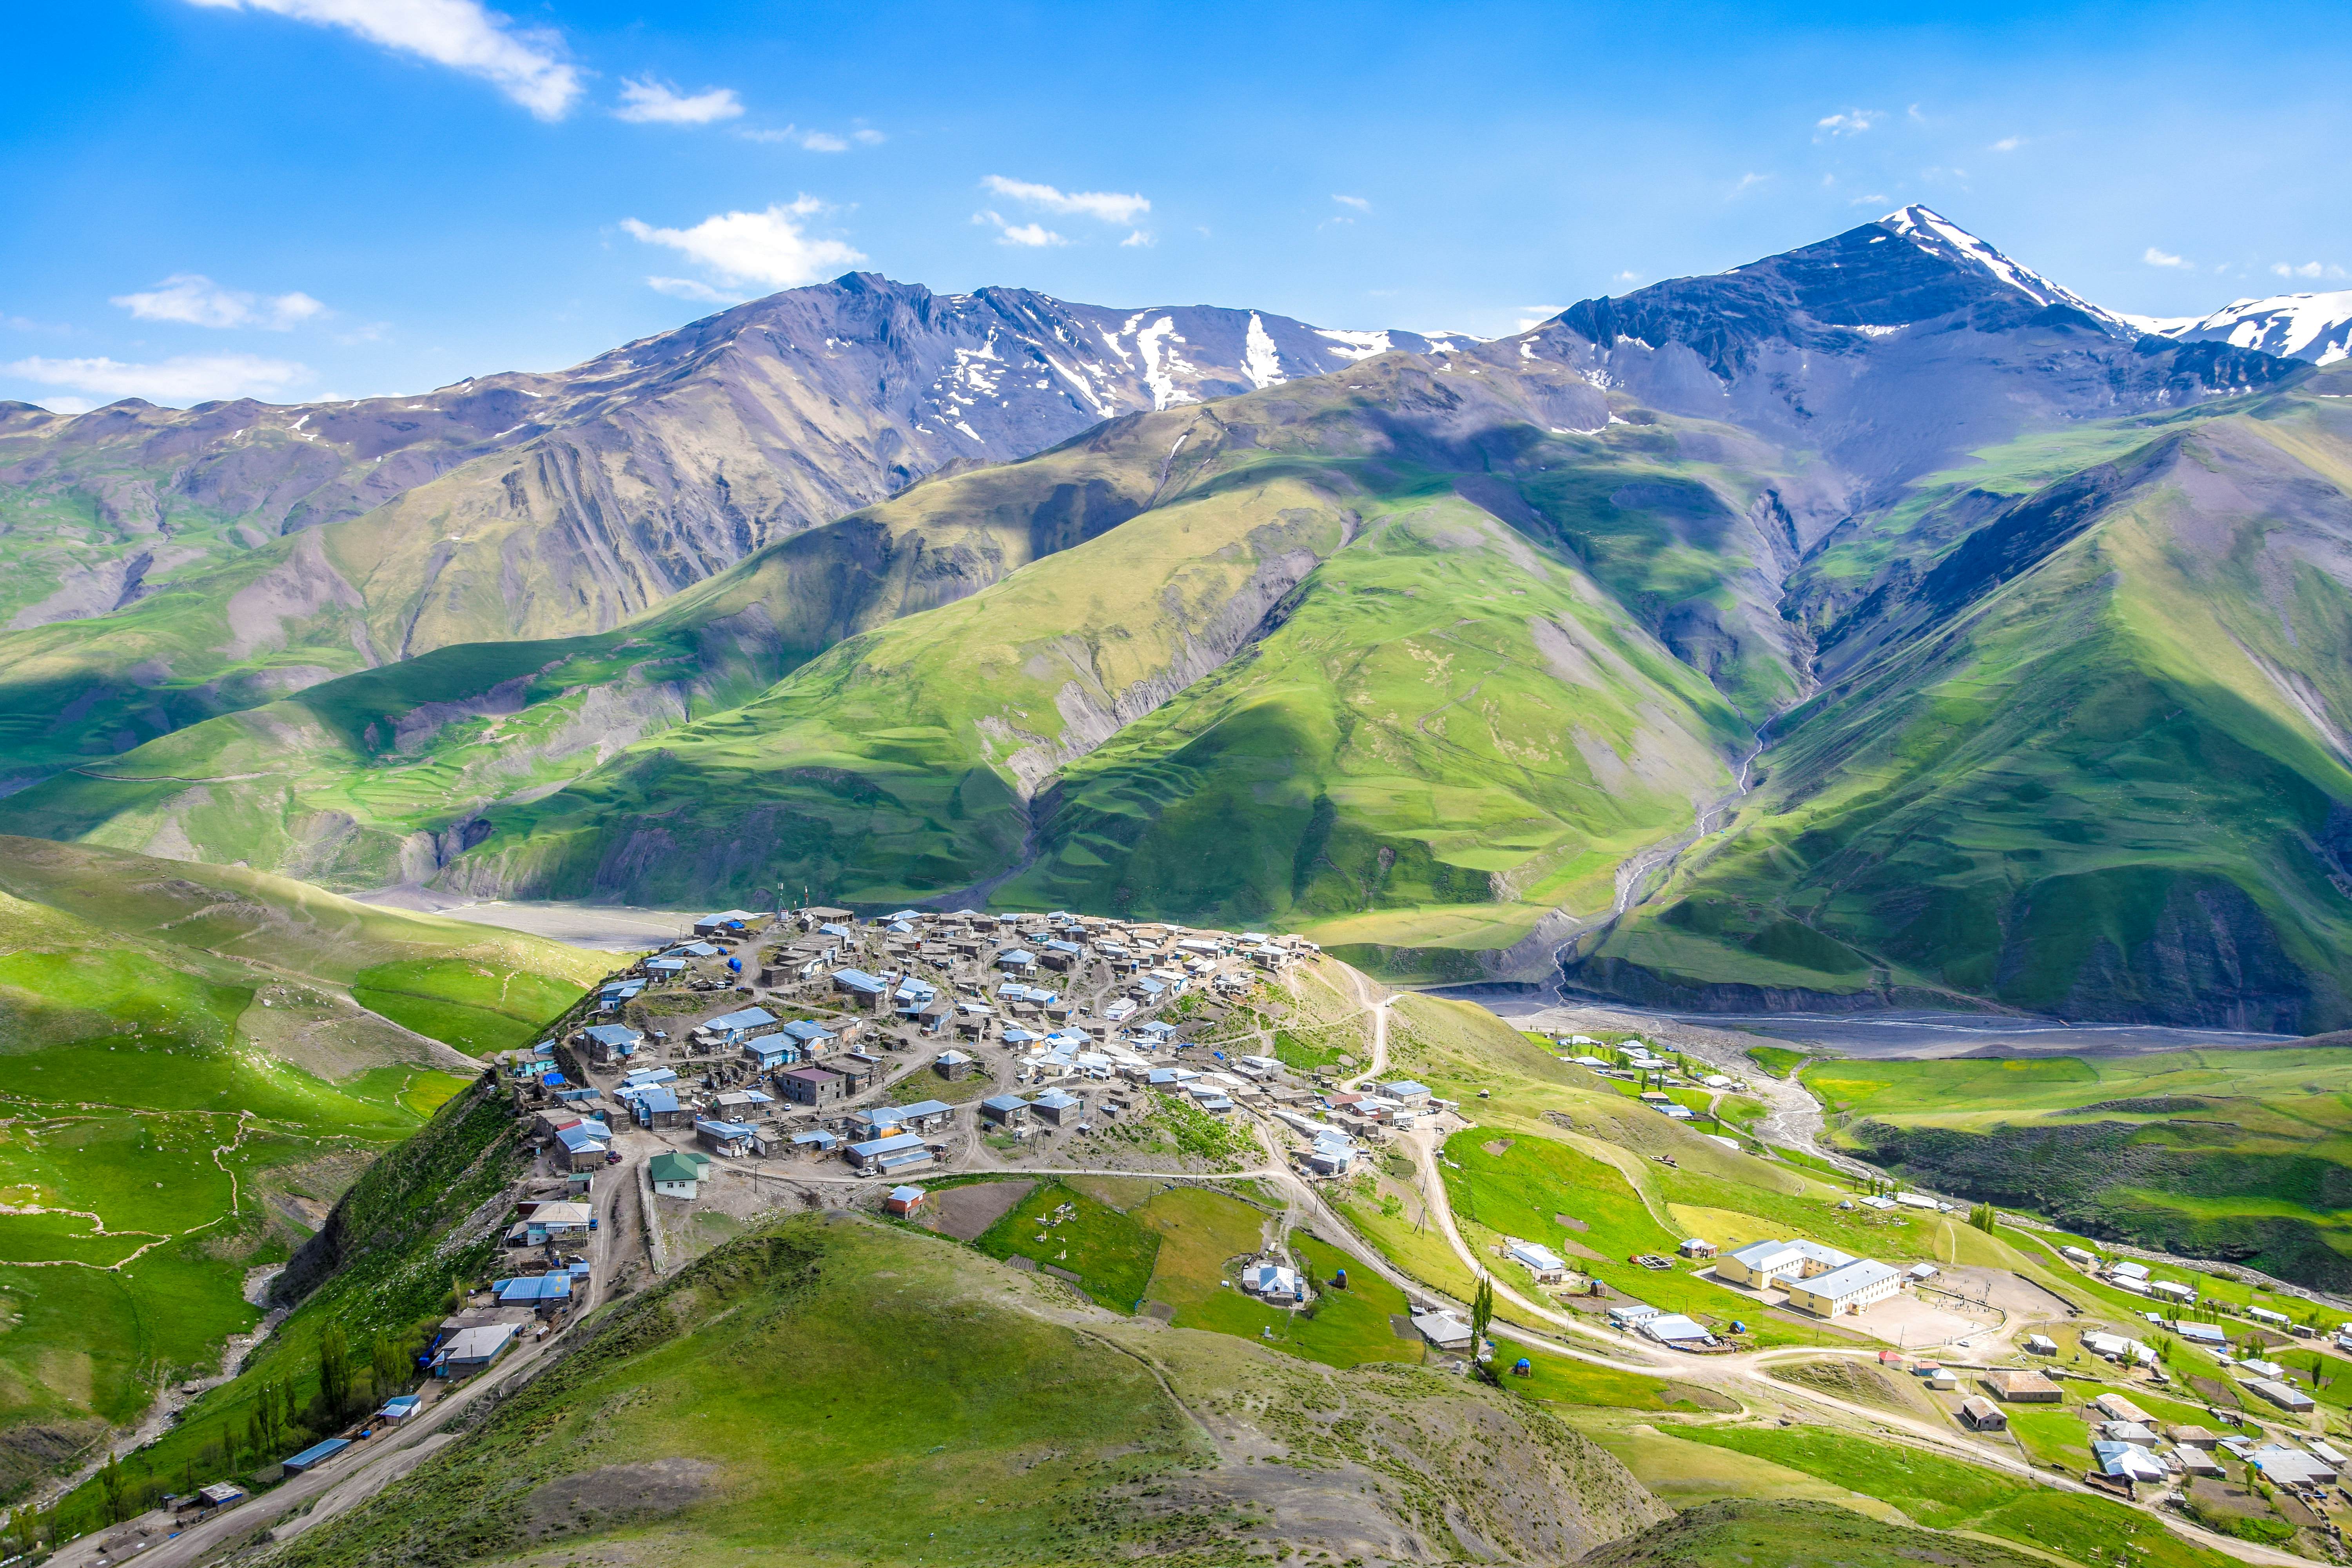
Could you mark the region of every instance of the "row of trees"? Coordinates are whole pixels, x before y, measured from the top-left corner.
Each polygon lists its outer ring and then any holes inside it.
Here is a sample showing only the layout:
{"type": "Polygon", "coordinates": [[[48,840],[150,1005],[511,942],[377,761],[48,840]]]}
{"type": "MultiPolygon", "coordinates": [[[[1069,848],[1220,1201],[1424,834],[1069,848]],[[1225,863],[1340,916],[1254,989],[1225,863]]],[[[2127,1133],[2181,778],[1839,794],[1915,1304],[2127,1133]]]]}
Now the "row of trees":
{"type": "MultiPolygon", "coordinates": [[[[289,1374],[257,1381],[243,1419],[226,1420],[203,1450],[184,1459],[180,1477],[157,1476],[147,1463],[134,1475],[112,1457],[96,1476],[103,1524],[121,1522],[155,1505],[168,1490],[188,1495],[209,1479],[238,1474],[284,1458],[343,1426],[381,1400],[405,1390],[412,1382],[413,1360],[399,1340],[381,1332],[371,1337],[362,1352],[355,1352],[342,1325],[330,1322],[320,1335],[316,1356],[317,1391],[304,1399],[289,1374]]],[[[22,1509],[5,1521],[5,1538],[22,1552],[37,1534],[54,1538],[54,1519],[22,1509]]]]}

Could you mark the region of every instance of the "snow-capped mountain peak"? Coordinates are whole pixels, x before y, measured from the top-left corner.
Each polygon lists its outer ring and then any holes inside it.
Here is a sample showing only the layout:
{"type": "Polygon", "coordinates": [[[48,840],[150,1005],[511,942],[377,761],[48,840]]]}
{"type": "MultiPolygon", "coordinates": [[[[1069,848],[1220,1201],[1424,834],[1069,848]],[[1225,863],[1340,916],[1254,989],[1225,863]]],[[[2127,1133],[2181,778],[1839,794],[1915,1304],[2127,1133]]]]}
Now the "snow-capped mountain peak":
{"type": "Polygon", "coordinates": [[[2220,342],[2279,356],[2326,364],[2352,357],[2352,289],[2240,300],[2202,318],[2131,318],[2147,331],[2183,342],[2220,342]]]}
{"type": "Polygon", "coordinates": [[[1878,226],[1940,258],[1979,267],[2001,284],[2021,292],[2041,305],[2063,305],[2084,313],[2120,336],[2137,337],[2141,330],[2117,314],[2094,304],[2012,258],[1926,205],[1914,203],[1880,218],[1878,226]]]}

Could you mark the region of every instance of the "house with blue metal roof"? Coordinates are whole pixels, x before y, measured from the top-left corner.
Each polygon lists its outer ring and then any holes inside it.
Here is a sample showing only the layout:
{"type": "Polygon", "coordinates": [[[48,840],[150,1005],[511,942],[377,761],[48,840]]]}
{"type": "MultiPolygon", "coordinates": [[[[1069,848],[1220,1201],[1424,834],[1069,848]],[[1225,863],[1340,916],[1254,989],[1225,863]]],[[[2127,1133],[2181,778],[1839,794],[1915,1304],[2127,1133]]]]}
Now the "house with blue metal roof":
{"type": "Polygon", "coordinates": [[[795,1065],[801,1060],[803,1053],[798,1044],[787,1036],[774,1033],[743,1042],[740,1047],[743,1056],[762,1072],[795,1065]]]}
{"type": "Polygon", "coordinates": [[[1075,1121],[1085,1113],[1085,1102],[1077,1097],[1057,1089],[1049,1089],[1035,1096],[1031,1101],[1029,1108],[1036,1116],[1057,1126],[1075,1121]]]}
{"type": "Polygon", "coordinates": [[[896,1169],[908,1163],[928,1161],[932,1157],[929,1146],[919,1133],[901,1132],[893,1135],[850,1144],[845,1151],[847,1160],[862,1169],[896,1169]]]}
{"type": "Polygon", "coordinates": [[[690,1114],[682,1108],[674,1092],[664,1087],[651,1087],[637,1092],[631,1100],[635,1119],[639,1126],[657,1130],[674,1128],[685,1125],[690,1114]]]}
{"type": "Polygon", "coordinates": [[[845,968],[835,973],[832,978],[835,991],[851,998],[856,1005],[862,1007],[871,1007],[887,994],[888,986],[885,981],[859,969],[845,968]]]}
{"type": "Polygon", "coordinates": [[[644,1036],[638,1031],[623,1025],[606,1024],[589,1026],[581,1033],[593,1059],[602,1062],[625,1059],[634,1055],[644,1042],[644,1036]]]}
{"type": "Polygon", "coordinates": [[[1016,1094],[1004,1094],[989,1098],[981,1102],[980,1110],[982,1117],[992,1122],[1005,1126],[1016,1125],[1025,1115],[1030,1104],[1016,1094]]]}
{"type": "Polygon", "coordinates": [[[762,1035],[776,1027],[779,1021],[763,1008],[754,1006],[719,1016],[706,1022],[697,1032],[721,1046],[736,1046],[755,1036],[762,1035]]]}
{"type": "Polygon", "coordinates": [[[782,1027],[782,1033],[794,1041],[810,1056],[820,1054],[823,1048],[837,1042],[837,1035],[814,1020],[802,1019],[786,1023],[782,1027]]]}

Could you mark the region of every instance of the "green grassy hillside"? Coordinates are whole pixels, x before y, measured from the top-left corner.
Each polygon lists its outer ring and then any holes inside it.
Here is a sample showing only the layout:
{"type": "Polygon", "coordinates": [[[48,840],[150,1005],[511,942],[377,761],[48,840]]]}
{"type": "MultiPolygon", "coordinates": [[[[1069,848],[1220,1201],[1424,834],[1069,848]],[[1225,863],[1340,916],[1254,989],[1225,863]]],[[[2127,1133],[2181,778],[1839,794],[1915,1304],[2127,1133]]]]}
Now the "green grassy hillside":
{"type": "Polygon", "coordinates": [[[1580,1560],[1584,1568],[1914,1568],[1925,1562],[1954,1568],[2025,1568],[2047,1561],[1988,1542],[1880,1522],[1831,1504],[1796,1501],[1716,1501],[1685,1510],[1643,1532],[1598,1550],[1580,1560]]]}
{"type": "MultiPolygon", "coordinates": [[[[1129,450],[1165,470],[1149,510],[966,599],[844,642],[747,705],[641,742],[557,795],[486,811],[489,836],[446,874],[457,885],[549,896],[595,890],[653,900],[784,884],[860,903],[936,895],[1033,868],[999,896],[1244,921],[1478,905],[1491,928],[1527,927],[1554,897],[1603,900],[1610,865],[1631,844],[1674,831],[1729,779],[1724,758],[1746,732],[1735,710],[1662,647],[1651,620],[1708,587],[1668,524],[1697,502],[1615,512],[1622,531],[1591,564],[1455,496],[1453,479],[1371,440],[1370,409],[1454,390],[1410,362],[1381,364],[1308,402],[1296,390],[1137,420],[1129,450]]],[[[1627,493],[1637,478],[1732,514],[1703,470],[1666,457],[1652,426],[1621,437],[1547,437],[1523,425],[1508,468],[1531,494],[1562,482],[1562,465],[1627,493]]],[[[1738,563],[1715,557],[1716,590],[1738,563]]]]}
{"type": "Polygon", "coordinates": [[[372,1156],[407,1137],[474,1069],[445,1043],[504,1026],[497,1044],[514,1044],[562,1003],[527,1022],[519,1015],[576,994],[604,961],[541,940],[365,906],[241,868],[187,866],[75,846],[0,838],[0,1051],[6,1058],[6,1126],[0,1133],[0,1276],[10,1327],[0,1342],[0,1491],[13,1492],[104,1434],[142,1416],[156,1386],[215,1365],[223,1339],[257,1320],[241,1289],[247,1269],[286,1259],[372,1156]],[[353,1001],[362,979],[400,965],[409,997],[442,1005],[440,1040],[412,1032],[353,1001]]]}
{"type": "Polygon", "coordinates": [[[1867,1158],[1947,1191],[2032,1208],[2089,1233],[2186,1255],[2243,1263],[2281,1278],[2336,1291],[2352,1284],[2352,1052],[2329,1048],[2249,1052],[2168,1051],[2121,1058],[1819,1063],[1804,1070],[1804,1081],[1832,1111],[1839,1141],[1867,1158]]]}
{"type": "MultiPolygon", "coordinates": [[[[452,1278],[481,1279],[498,1254],[492,1231],[466,1232],[461,1224],[525,1172],[530,1153],[503,1094],[478,1081],[447,1100],[429,1121],[375,1159],[335,1204],[320,1228],[294,1252],[276,1293],[298,1303],[234,1379],[205,1390],[166,1431],[126,1463],[126,1511],[135,1511],[167,1492],[184,1491],[186,1476],[247,1478],[269,1473],[278,1460],[341,1424],[320,1405],[319,1345],[328,1325],[340,1325],[362,1369],[379,1335],[392,1346],[403,1369],[394,1381],[376,1387],[372,1371],[362,1371],[355,1402],[384,1398],[411,1385],[409,1360],[448,1309],[452,1278]],[[256,1449],[249,1429],[267,1387],[288,1390],[293,1419],[256,1449]]],[[[92,1479],[57,1504],[57,1526],[62,1536],[105,1524],[103,1488],[92,1479]]]]}
{"type": "Polygon", "coordinates": [[[509,1562],[549,1552],[620,1552],[637,1563],[1033,1563],[1151,1560],[1208,1565],[1265,1552],[1450,1561],[1471,1538],[1508,1560],[1561,1560],[1653,1522],[1662,1513],[1612,1459],[1530,1402],[1419,1369],[1328,1370],[1255,1349],[1228,1335],[1132,1326],[1081,1308],[1052,1280],[1011,1272],[946,1242],[847,1219],[809,1216],[733,1241],[615,1310],[562,1363],[499,1405],[478,1429],[367,1503],[300,1536],[273,1558],[289,1568],[509,1562]]]}
{"type": "MultiPolygon", "coordinates": [[[[2136,449],[2023,495],[1958,545],[1885,568],[1872,591],[1823,633],[1829,685],[1777,727],[1765,789],[1727,836],[1685,864],[1662,897],[1619,926],[1575,972],[1580,984],[1662,1001],[1743,1007],[1815,996],[1983,997],[2061,1016],[2160,1019],[2312,1033],[2352,1018],[2352,871],[2344,824],[2352,821],[2352,592],[2339,563],[2352,473],[2352,417],[2336,399],[2298,392],[2146,436],[2136,449]]],[[[2109,439],[2091,433],[2076,458],[2109,439]]]]}

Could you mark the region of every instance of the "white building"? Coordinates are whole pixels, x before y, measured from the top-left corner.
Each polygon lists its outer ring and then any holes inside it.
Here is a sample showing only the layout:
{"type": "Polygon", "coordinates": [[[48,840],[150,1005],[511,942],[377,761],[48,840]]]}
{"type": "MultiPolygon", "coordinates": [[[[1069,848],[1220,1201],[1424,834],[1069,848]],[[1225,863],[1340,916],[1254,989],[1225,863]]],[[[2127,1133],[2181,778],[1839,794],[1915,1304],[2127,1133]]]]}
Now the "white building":
{"type": "Polygon", "coordinates": [[[1506,1247],[1507,1257],[1527,1268],[1537,1284],[1556,1284],[1565,1281],[1567,1271],[1566,1263],[1549,1248],[1538,1243],[1511,1239],[1506,1247]]]}
{"type": "Polygon", "coordinates": [[[1777,1283],[1832,1272],[1856,1261],[1853,1257],[1820,1244],[1801,1240],[1769,1240],[1751,1243],[1718,1258],[1716,1268],[1717,1277],[1758,1289],[1769,1289],[1777,1283]]]}
{"type": "Polygon", "coordinates": [[[1896,1294],[1902,1276],[1890,1265],[1864,1258],[1819,1276],[1790,1281],[1787,1286],[1790,1304],[1824,1318],[1859,1312],[1869,1305],[1896,1294]]]}

